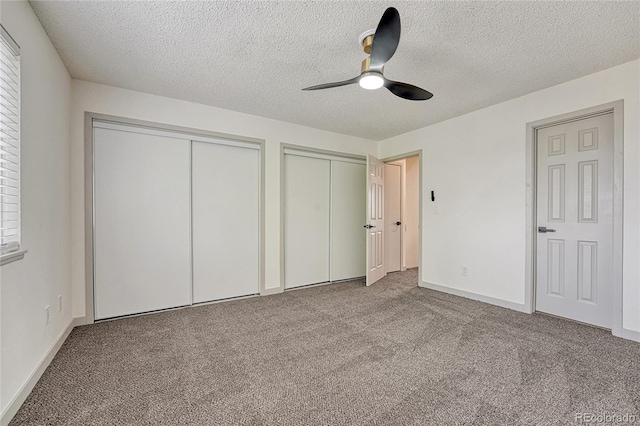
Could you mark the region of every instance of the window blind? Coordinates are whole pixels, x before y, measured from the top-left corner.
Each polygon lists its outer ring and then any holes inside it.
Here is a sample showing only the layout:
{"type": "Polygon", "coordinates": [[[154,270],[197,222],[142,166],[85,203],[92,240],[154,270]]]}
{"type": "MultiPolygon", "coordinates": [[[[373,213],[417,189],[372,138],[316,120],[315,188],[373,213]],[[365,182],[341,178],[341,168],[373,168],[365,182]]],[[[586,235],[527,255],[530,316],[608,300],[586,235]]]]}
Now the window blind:
{"type": "Polygon", "coordinates": [[[18,250],[20,246],[20,54],[19,47],[0,24],[0,255],[18,250]]]}

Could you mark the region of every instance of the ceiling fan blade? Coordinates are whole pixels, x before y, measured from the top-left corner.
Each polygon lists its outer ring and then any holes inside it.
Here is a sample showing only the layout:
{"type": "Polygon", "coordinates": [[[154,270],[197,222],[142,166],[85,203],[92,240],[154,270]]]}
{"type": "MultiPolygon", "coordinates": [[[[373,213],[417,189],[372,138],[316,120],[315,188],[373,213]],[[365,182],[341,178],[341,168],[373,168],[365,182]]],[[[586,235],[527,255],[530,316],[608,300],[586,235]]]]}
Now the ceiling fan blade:
{"type": "Polygon", "coordinates": [[[392,81],[385,78],[384,86],[395,95],[405,99],[417,101],[420,100],[427,100],[433,97],[433,94],[427,91],[416,86],[405,83],[392,81]]]}
{"type": "Polygon", "coordinates": [[[401,28],[400,17],[397,9],[390,7],[384,13],[375,32],[371,48],[370,57],[371,60],[369,70],[380,72],[385,63],[393,56],[398,46],[400,40],[401,28]]]}
{"type": "Polygon", "coordinates": [[[360,80],[360,75],[349,80],[342,81],[338,82],[328,83],[318,85],[305,88],[301,89],[306,91],[309,90],[318,90],[330,88],[343,86],[356,83],[360,80]]]}

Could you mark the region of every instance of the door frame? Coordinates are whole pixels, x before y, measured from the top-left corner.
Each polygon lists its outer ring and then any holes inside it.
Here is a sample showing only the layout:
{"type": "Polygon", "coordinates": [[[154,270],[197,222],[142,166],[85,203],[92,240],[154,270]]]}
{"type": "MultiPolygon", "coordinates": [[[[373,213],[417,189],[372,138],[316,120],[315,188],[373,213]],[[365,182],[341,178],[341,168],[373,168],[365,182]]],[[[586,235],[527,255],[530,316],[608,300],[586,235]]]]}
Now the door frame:
{"type": "MultiPolygon", "coordinates": [[[[94,242],[95,221],[94,206],[94,120],[154,130],[166,131],[184,134],[188,136],[212,138],[258,145],[260,150],[259,171],[259,284],[260,295],[266,294],[265,287],[265,165],[266,156],[265,140],[261,139],[186,127],[85,111],[84,118],[84,237],[85,279],[85,315],[83,319],[83,324],[91,324],[95,323],[94,287],[95,283],[94,256],[95,251],[94,242]]],[[[194,283],[191,279],[191,288],[194,283]]],[[[167,310],[179,308],[168,308],[167,310]]]]}
{"type": "Polygon", "coordinates": [[[419,171],[418,194],[419,192],[419,209],[418,232],[418,262],[417,285],[423,288],[421,276],[422,277],[423,260],[422,256],[423,234],[423,176],[423,149],[418,150],[412,151],[380,159],[384,163],[388,163],[413,157],[418,157],[419,171]]]}
{"type": "Polygon", "coordinates": [[[525,301],[524,306],[527,313],[535,313],[536,289],[536,255],[537,251],[536,242],[537,204],[536,196],[537,192],[537,144],[536,133],[538,129],[580,120],[613,112],[614,131],[613,152],[613,284],[612,293],[613,307],[612,335],[622,337],[623,331],[622,323],[623,315],[623,290],[622,286],[623,272],[623,135],[624,100],[619,100],[608,103],[527,123],[526,128],[526,220],[525,301]]]}
{"type": "MultiPolygon", "coordinates": [[[[383,162],[386,167],[387,164],[399,166],[401,171],[400,206],[400,220],[404,225],[405,221],[406,175],[406,164],[399,161],[403,160],[394,160],[396,161],[383,162]]],[[[401,232],[400,237],[400,272],[406,271],[406,266],[404,248],[404,232],[401,232]]],[[[384,248],[385,252],[385,272],[388,272],[388,243],[389,239],[385,238],[384,248]]],[[[387,198],[385,192],[385,208],[384,217],[386,218],[387,214],[386,209],[386,202],[387,198]]],[[[385,191],[386,193],[387,185],[386,178],[387,174],[385,172],[385,191]]],[[[386,228],[384,232],[388,234],[386,228]]]]}
{"type": "MultiPolygon", "coordinates": [[[[280,258],[279,266],[280,276],[280,283],[279,287],[270,289],[264,294],[268,295],[296,289],[296,287],[288,289],[285,288],[285,196],[285,151],[287,149],[334,157],[341,157],[346,159],[350,159],[362,161],[367,161],[366,155],[348,153],[317,148],[302,145],[287,143],[280,143],[280,155],[279,157],[280,169],[280,248],[279,252],[280,258]]],[[[335,282],[328,281],[327,283],[310,284],[309,286],[320,285],[324,285],[335,282]]],[[[329,276],[331,280],[331,265],[329,276]]],[[[301,286],[297,288],[306,288],[307,286],[301,286]]],[[[331,235],[329,245],[331,248],[331,235]]]]}

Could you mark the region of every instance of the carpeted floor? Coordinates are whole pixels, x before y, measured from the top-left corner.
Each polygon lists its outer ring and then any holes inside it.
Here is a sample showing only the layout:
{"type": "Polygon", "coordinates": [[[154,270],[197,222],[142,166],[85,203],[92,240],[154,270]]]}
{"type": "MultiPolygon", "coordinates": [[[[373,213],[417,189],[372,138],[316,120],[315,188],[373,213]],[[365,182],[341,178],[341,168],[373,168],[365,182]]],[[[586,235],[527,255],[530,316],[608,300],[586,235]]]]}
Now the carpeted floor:
{"type": "Polygon", "coordinates": [[[392,274],[369,289],[357,281],[290,291],[280,295],[253,298],[135,317],[76,328],[10,425],[447,425],[461,424],[526,425],[575,424],[575,412],[640,415],[640,344],[612,337],[609,332],[541,315],[529,315],[416,287],[416,270],[392,274]]]}

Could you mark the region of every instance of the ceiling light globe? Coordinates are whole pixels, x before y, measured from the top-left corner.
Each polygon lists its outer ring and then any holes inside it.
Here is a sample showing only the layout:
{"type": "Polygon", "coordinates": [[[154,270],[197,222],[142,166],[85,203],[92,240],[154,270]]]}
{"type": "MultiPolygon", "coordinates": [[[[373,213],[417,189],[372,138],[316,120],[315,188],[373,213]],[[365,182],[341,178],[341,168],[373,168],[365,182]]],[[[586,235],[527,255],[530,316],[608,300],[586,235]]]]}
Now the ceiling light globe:
{"type": "Polygon", "coordinates": [[[383,86],[384,80],[380,74],[372,72],[363,73],[359,81],[359,85],[363,88],[369,90],[374,90],[379,88],[383,86]]]}

